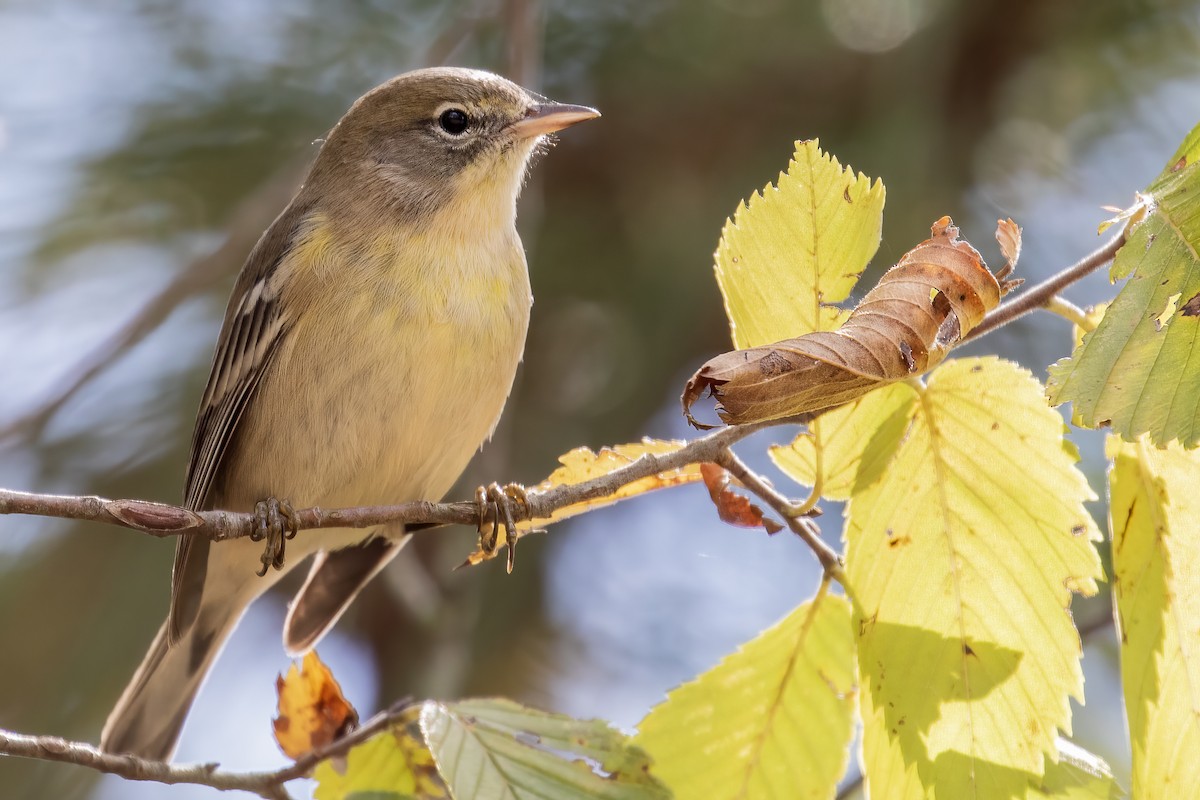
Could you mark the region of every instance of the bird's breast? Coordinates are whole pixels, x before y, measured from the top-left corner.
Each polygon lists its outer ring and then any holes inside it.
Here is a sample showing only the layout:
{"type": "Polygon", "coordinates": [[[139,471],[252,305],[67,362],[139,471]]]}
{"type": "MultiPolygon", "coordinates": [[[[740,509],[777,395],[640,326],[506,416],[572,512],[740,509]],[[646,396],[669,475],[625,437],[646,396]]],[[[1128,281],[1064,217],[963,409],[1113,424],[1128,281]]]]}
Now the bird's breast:
{"type": "MultiPolygon", "coordinates": [[[[246,415],[248,435],[238,445],[263,457],[237,458],[245,503],[269,494],[289,498],[298,505],[346,506],[440,498],[451,487],[475,451],[491,434],[511,387],[524,345],[530,309],[530,292],[523,253],[514,230],[511,235],[390,239],[339,249],[316,235],[309,247],[316,248],[326,263],[309,262],[309,280],[320,281],[319,291],[305,290],[287,338],[246,415]]],[[[302,243],[294,255],[304,256],[302,243]]]]}

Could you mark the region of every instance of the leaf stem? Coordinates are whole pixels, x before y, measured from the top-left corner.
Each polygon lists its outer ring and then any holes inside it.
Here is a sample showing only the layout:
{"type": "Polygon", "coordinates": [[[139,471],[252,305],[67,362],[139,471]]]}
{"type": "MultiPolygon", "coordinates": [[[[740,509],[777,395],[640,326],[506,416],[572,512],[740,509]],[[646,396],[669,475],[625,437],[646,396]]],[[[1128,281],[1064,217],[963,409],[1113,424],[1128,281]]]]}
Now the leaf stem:
{"type": "Polygon", "coordinates": [[[1051,297],[1044,306],[1045,310],[1064,318],[1084,331],[1092,331],[1095,327],[1095,323],[1089,319],[1086,311],[1073,303],[1058,295],[1051,297]]]}
{"type": "Polygon", "coordinates": [[[823,448],[821,440],[820,417],[809,423],[809,434],[813,440],[814,466],[814,478],[810,493],[807,499],[801,503],[792,507],[790,516],[801,517],[805,516],[816,507],[823,491],[824,476],[823,465],[823,448]]]}

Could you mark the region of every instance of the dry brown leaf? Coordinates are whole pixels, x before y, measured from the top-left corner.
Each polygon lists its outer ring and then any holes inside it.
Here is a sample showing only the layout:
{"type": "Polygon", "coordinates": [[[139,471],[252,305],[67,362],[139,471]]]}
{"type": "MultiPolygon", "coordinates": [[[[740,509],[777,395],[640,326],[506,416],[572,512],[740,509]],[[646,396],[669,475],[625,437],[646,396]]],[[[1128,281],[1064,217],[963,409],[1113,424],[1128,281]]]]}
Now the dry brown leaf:
{"type": "Polygon", "coordinates": [[[707,462],[700,464],[700,471],[711,498],[717,509],[719,518],[724,522],[734,526],[751,528],[762,527],[771,535],[783,528],[777,521],[765,516],[761,508],[751,503],[749,499],[735,492],[731,487],[732,476],[726,469],[714,463],[707,462]]]}
{"type": "Polygon", "coordinates": [[[999,277],[1003,278],[1013,270],[1018,262],[1021,248],[1021,229],[1012,219],[998,220],[996,234],[996,239],[1000,246],[1002,254],[1007,262],[1007,271],[1001,269],[996,274],[1005,273],[999,277]]]}
{"type": "Polygon", "coordinates": [[[1001,222],[996,233],[1009,263],[994,275],[973,246],[958,237],[958,230],[947,215],[932,225],[932,237],[907,252],[863,299],[840,328],[833,331],[817,331],[771,345],[729,352],[711,359],[689,380],[682,398],[684,411],[690,422],[700,428],[712,427],[697,422],[689,410],[707,389],[717,398],[720,417],[728,425],[815,414],[851,401],[877,387],[905,379],[934,367],[1019,281],[1002,280],[1012,271],[1020,248],[1020,229],[1010,220],[1001,222]]]}
{"type": "MultiPolygon", "coordinates": [[[[642,442],[623,444],[602,448],[598,453],[586,447],[579,447],[559,457],[560,465],[546,480],[526,490],[528,495],[543,493],[559,486],[577,484],[612,472],[633,463],[645,455],[664,455],[680,449],[687,443],[679,440],[660,440],[645,438],[642,442]]],[[[666,471],[629,483],[604,496],[562,507],[549,517],[518,523],[522,536],[551,524],[595,508],[612,504],[620,500],[654,490],[696,482],[701,479],[699,468],[693,464],[682,468],[666,471]]],[[[486,553],[478,548],[468,556],[463,566],[475,565],[496,556],[501,550],[486,553]]]]}
{"type": "Polygon", "coordinates": [[[294,760],[331,743],[356,727],[358,723],[358,714],[345,698],[338,683],[326,665],[320,660],[314,650],[305,655],[300,669],[293,663],[286,677],[277,676],[278,716],[273,722],[276,740],[283,752],[294,760]]]}

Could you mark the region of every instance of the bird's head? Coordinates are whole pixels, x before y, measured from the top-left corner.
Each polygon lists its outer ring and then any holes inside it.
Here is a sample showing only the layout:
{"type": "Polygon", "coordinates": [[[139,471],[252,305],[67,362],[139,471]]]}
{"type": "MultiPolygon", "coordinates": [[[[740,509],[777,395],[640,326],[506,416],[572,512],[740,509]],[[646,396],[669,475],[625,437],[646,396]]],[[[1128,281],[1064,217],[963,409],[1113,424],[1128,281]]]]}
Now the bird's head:
{"type": "Polygon", "coordinates": [[[347,191],[385,192],[402,211],[434,211],[467,194],[493,198],[496,192],[515,200],[530,158],[548,134],[600,115],[593,108],[551,102],[499,76],[487,72],[457,68],[433,68],[404,73],[362,96],[331,131],[313,169],[333,173],[358,181],[358,187],[346,186],[347,191]]]}

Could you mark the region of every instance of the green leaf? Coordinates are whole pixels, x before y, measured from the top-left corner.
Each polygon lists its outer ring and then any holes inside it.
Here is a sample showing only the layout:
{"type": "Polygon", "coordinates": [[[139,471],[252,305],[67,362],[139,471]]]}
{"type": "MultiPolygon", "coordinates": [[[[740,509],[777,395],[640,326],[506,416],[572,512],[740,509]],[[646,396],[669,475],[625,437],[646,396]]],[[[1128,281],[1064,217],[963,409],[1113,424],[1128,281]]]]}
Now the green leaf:
{"type": "Polygon", "coordinates": [[[317,785],[314,795],[315,800],[431,800],[450,796],[438,775],[432,754],[426,745],[417,721],[419,709],[413,707],[405,723],[376,735],[350,750],[344,762],[330,760],[320,763],[312,773],[317,785]]]}
{"type": "Polygon", "coordinates": [[[593,800],[667,800],[672,794],[649,773],[650,762],[645,753],[602,720],[583,721],[530,709],[500,698],[449,703],[426,702],[421,714],[421,726],[441,774],[454,797],[463,800],[593,800]]]}
{"type": "Polygon", "coordinates": [[[936,796],[940,798],[1016,798],[1044,774],[1044,757],[1054,753],[1057,730],[1070,730],[1069,697],[1082,698],[1079,640],[1068,611],[1073,591],[1092,594],[1102,570],[1093,542],[1100,534],[1083,503],[1094,498],[1063,435],[1062,418],[1045,404],[1041,385],[1025,370],[995,358],[953,360],[935,371],[920,392],[911,427],[881,479],[853,496],[847,508],[847,579],[855,610],[862,701],[864,769],[873,799],[936,796]]]}
{"type": "Polygon", "coordinates": [[[691,683],[679,687],[641,723],[637,740],[654,758],[654,773],[665,781],[681,800],[832,798],[846,766],[852,733],[855,698],[854,662],[849,605],[842,597],[824,595],[797,607],[788,616],[691,683]]]}
{"type": "Polygon", "coordinates": [[[814,331],[835,329],[846,314],[834,304],[845,300],[879,245],[881,234],[884,186],[854,172],[820,150],[817,140],[797,142],[795,155],[774,186],[768,185],[740,207],[724,227],[716,255],[715,274],[724,297],[734,345],[739,349],[768,344],[814,331]]]}
{"type": "Polygon", "coordinates": [[[1149,446],[1144,437],[1135,443],[1123,443],[1110,436],[1109,451],[1115,462],[1110,477],[1110,516],[1112,527],[1114,584],[1120,621],[1122,677],[1132,750],[1132,792],[1140,800],[1191,796],[1200,786],[1200,529],[1200,451],[1187,451],[1176,445],[1160,450],[1149,446]]]}
{"type": "Polygon", "coordinates": [[[1070,357],[1051,366],[1048,393],[1053,404],[1072,402],[1076,416],[1088,427],[1108,426],[1128,441],[1147,431],[1153,443],[1161,445],[1176,440],[1191,448],[1200,439],[1200,341],[1200,126],[1194,129],[1143,198],[1141,220],[1133,224],[1128,242],[1117,254],[1110,274],[1113,280],[1128,278],[1095,330],[1085,337],[1070,357]]]}
{"type": "Polygon", "coordinates": [[[807,432],[799,434],[790,445],[770,447],[770,456],[780,469],[802,485],[815,486],[819,475],[821,479],[820,496],[834,500],[843,500],[864,489],[880,478],[908,428],[917,396],[907,384],[895,384],[877,389],[850,404],[825,413],[810,423],[807,432]]]}

